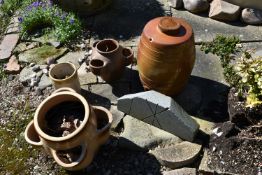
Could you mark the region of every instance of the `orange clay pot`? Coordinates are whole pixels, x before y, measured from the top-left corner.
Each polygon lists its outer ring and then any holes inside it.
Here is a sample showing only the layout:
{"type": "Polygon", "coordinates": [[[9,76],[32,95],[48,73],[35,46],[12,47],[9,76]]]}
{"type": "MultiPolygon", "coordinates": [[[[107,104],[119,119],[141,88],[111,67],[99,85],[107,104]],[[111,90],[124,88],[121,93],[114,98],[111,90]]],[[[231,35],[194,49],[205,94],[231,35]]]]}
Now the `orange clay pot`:
{"type": "Polygon", "coordinates": [[[111,82],[120,78],[121,78],[122,75],[126,66],[132,63],[133,59],[133,52],[131,49],[122,47],[116,40],[112,39],[106,39],[94,43],[92,48],[93,52],[92,51],[91,59],[89,62],[89,66],[92,73],[98,76],[102,76],[100,77],[107,82],[111,82]]]}
{"type": "Polygon", "coordinates": [[[193,68],[195,60],[195,52],[194,37],[192,27],[186,22],[182,19],[171,17],[160,17],[152,20],[148,22],[144,28],[139,44],[138,51],[137,61],[139,69],[139,74],[141,81],[143,85],[146,90],[150,90],[152,89],[162,93],[170,96],[175,95],[182,91],[188,80],[193,68]]]}
{"type": "Polygon", "coordinates": [[[29,123],[26,129],[25,134],[25,138],[28,143],[37,146],[43,146],[49,154],[49,149],[60,150],[64,150],[71,149],[84,143],[89,142],[93,142],[93,138],[96,136],[97,124],[95,113],[92,107],[87,102],[84,97],[83,97],[70,88],[60,88],[54,92],[51,96],[47,97],[38,107],[35,113],[33,121],[29,123]],[[47,112],[57,105],[64,102],[81,102],[84,108],[84,115],[83,120],[79,127],[73,132],[66,136],[62,137],[58,137],[52,136],[45,132],[47,129],[47,123],[46,116],[47,112]]]}

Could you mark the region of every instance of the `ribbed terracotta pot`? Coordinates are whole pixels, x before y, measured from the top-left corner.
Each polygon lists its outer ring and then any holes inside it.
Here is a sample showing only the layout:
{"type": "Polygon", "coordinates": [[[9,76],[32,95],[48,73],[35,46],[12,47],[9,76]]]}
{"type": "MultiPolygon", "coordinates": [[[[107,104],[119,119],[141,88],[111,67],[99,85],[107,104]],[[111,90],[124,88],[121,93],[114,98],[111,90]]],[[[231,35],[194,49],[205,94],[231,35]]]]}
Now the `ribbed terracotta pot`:
{"type": "Polygon", "coordinates": [[[112,39],[106,39],[94,43],[92,48],[93,52],[92,51],[91,59],[89,62],[89,66],[92,73],[98,76],[102,76],[100,77],[107,82],[111,82],[121,78],[122,75],[126,66],[132,63],[134,55],[133,56],[133,51],[129,48],[122,47],[116,40],[112,39]]]}
{"type": "Polygon", "coordinates": [[[141,81],[143,85],[146,90],[155,90],[162,93],[170,96],[175,95],[182,91],[185,86],[186,85],[193,68],[195,60],[195,52],[194,37],[192,28],[187,22],[182,19],[171,17],[160,17],[152,20],[148,22],[144,28],[143,32],[141,36],[138,48],[138,52],[137,61],[139,69],[139,74],[141,81]]]}
{"type": "Polygon", "coordinates": [[[81,90],[79,79],[77,72],[76,66],[72,63],[68,62],[69,63],[59,63],[52,67],[49,72],[49,76],[52,81],[55,88],[57,89],[65,87],[68,87],[73,89],[80,94],[81,90]]]}
{"type": "Polygon", "coordinates": [[[61,166],[68,170],[73,171],[80,170],[86,167],[91,164],[96,153],[99,147],[100,146],[106,142],[110,136],[110,129],[113,118],[112,119],[112,114],[107,109],[103,107],[93,106],[96,115],[98,127],[95,133],[95,137],[93,138],[93,142],[90,142],[86,144],[82,144],[81,147],[81,152],[79,155],[77,160],[73,162],[69,163],[64,162],[62,158],[59,155],[59,151],[53,150],[52,148],[51,153],[57,163],[61,166]]]}
{"type": "Polygon", "coordinates": [[[60,88],[54,92],[51,96],[47,97],[38,107],[35,113],[33,122],[30,122],[26,129],[25,134],[25,138],[28,143],[37,146],[42,146],[48,150],[50,148],[56,150],[65,150],[70,149],[83,144],[84,143],[88,143],[93,142],[93,139],[96,135],[97,127],[97,123],[95,113],[92,107],[87,102],[84,97],[75,92],[73,89],[67,88],[60,88]],[[58,136],[58,137],[50,135],[47,131],[48,130],[47,125],[47,113],[54,107],[65,102],[79,102],[83,105],[84,109],[84,114],[82,122],[78,128],[73,132],[66,136],[58,136]]]}

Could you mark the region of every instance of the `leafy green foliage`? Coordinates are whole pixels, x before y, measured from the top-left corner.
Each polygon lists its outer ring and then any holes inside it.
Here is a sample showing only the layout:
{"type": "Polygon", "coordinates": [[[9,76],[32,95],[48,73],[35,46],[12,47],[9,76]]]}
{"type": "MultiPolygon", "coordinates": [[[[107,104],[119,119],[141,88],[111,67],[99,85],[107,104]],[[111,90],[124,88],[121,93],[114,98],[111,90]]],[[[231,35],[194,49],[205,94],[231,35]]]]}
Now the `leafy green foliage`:
{"type": "Polygon", "coordinates": [[[243,90],[247,89],[248,90],[246,99],[247,97],[246,103],[248,107],[254,107],[254,106],[262,104],[262,57],[254,58],[251,57],[251,53],[246,51],[245,51],[240,59],[238,59],[234,68],[236,72],[237,75],[241,77],[240,81],[239,82],[239,86],[242,87],[240,93],[244,94],[243,90]]]}
{"type": "Polygon", "coordinates": [[[64,12],[59,8],[55,5],[54,5],[49,1],[36,1],[27,7],[26,7],[22,15],[19,19],[22,33],[28,35],[35,30],[50,27],[54,30],[51,30],[59,42],[64,43],[68,42],[71,40],[76,38],[81,32],[81,23],[79,19],[72,13],[68,13],[64,12]]]}
{"type": "Polygon", "coordinates": [[[232,59],[231,54],[241,51],[235,46],[240,43],[240,40],[234,36],[230,37],[226,37],[221,35],[219,35],[211,42],[202,44],[201,49],[203,51],[207,54],[210,53],[217,55],[220,58],[222,66],[224,69],[224,75],[226,80],[230,85],[235,86],[237,85],[240,78],[235,72],[232,65],[230,64],[233,60],[233,57],[232,59]]]}
{"type": "Polygon", "coordinates": [[[12,16],[16,10],[20,9],[20,8],[25,6],[26,5],[30,4],[33,0],[2,0],[3,2],[1,7],[0,8],[2,12],[6,15],[12,16]]]}

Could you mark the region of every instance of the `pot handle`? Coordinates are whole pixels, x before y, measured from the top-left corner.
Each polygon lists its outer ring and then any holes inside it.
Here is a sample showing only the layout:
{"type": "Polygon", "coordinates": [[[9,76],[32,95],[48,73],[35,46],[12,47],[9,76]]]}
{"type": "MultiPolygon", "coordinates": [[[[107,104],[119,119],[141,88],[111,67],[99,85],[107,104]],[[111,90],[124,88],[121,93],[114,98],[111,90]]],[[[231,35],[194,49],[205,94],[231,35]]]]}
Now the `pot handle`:
{"type": "Polygon", "coordinates": [[[33,120],[27,125],[24,136],[26,141],[30,144],[36,146],[43,146],[43,143],[41,139],[35,129],[34,122],[33,120]]]}
{"type": "Polygon", "coordinates": [[[59,165],[67,169],[73,168],[74,167],[78,165],[82,162],[86,155],[87,151],[87,146],[86,144],[82,144],[81,147],[81,153],[78,159],[75,161],[71,163],[66,163],[61,160],[58,155],[58,151],[51,148],[50,147],[50,152],[52,156],[58,165],[59,165]]]}
{"type": "Polygon", "coordinates": [[[122,49],[122,54],[124,58],[124,62],[125,66],[127,66],[133,63],[134,59],[134,54],[132,49],[126,47],[122,49]]]}
{"type": "Polygon", "coordinates": [[[64,87],[60,88],[54,91],[52,94],[55,94],[59,92],[69,91],[70,92],[76,93],[77,92],[73,89],[68,87],[64,87]]]}

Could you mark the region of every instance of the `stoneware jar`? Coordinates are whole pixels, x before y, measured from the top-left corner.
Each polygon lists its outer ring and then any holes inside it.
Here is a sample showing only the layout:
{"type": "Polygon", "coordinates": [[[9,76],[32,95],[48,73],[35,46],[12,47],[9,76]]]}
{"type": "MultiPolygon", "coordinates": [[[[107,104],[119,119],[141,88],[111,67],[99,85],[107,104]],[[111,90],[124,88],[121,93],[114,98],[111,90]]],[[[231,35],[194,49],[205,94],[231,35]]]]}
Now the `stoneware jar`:
{"type": "Polygon", "coordinates": [[[98,41],[93,44],[92,50],[93,50],[89,64],[90,70],[96,75],[101,76],[101,78],[107,82],[111,82],[120,78],[121,77],[126,66],[132,63],[133,59],[133,52],[131,49],[122,47],[119,44],[116,40],[112,39],[106,39],[104,40],[98,41]]]}
{"type": "MultiPolygon", "coordinates": [[[[26,129],[25,134],[25,138],[27,142],[35,146],[42,146],[46,149],[63,150],[71,149],[84,143],[89,143],[93,142],[94,137],[96,136],[97,124],[95,113],[92,107],[87,102],[85,98],[77,93],[71,88],[60,88],[54,92],[51,96],[47,97],[38,107],[35,113],[33,121],[29,123],[26,129]],[[77,127],[75,131],[65,136],[54,136],[49,134],[48,132],[50,129],[48,127],[48,117],[54,117],[47,114],[52,115],[48,112],[56,106],[60,104],[64,104],[66,102],[76,102],[82,105],[84,110],[84,114],[83,119],[79,127],[77,127]]],[[[65,107],[65,109],[69,107],[65,107]]]]}
{"type": "Polygon", "coordinates": [[[73,0],[75,1],[69,0],[57,0],[58,3],[64,10],[73,11],[77,12],[79,15],[86,16],[92,15],[97,13],[104,9],[113,2],[111,1],[113,0],[73,0]]]}
{"type": "Polygon", "coordinates": [[[138,62],[139,74],[140,78],[143,85],[146,90],[155,90],[164,94],[172,96],[177,94],[182,91],[188,80],[193,68],[195,60],[195,52],[194,37],[192,28],[187,22],[182,19],[171,17],[160,17],[152,20],[148,22],[144,28],[139,44],[138,49],[137,64],[138,62]]]}
{"type": "Polygon", "coordinates": [[[69,62],[67,63],[59,63],[52,67],[49,72],[49,76],[52,81],[55,88],[58,89],[62,87],[68,87],[73,89],[77,92],[80,93],[81,89],[79,79],[75,65],[69,62]]]}

